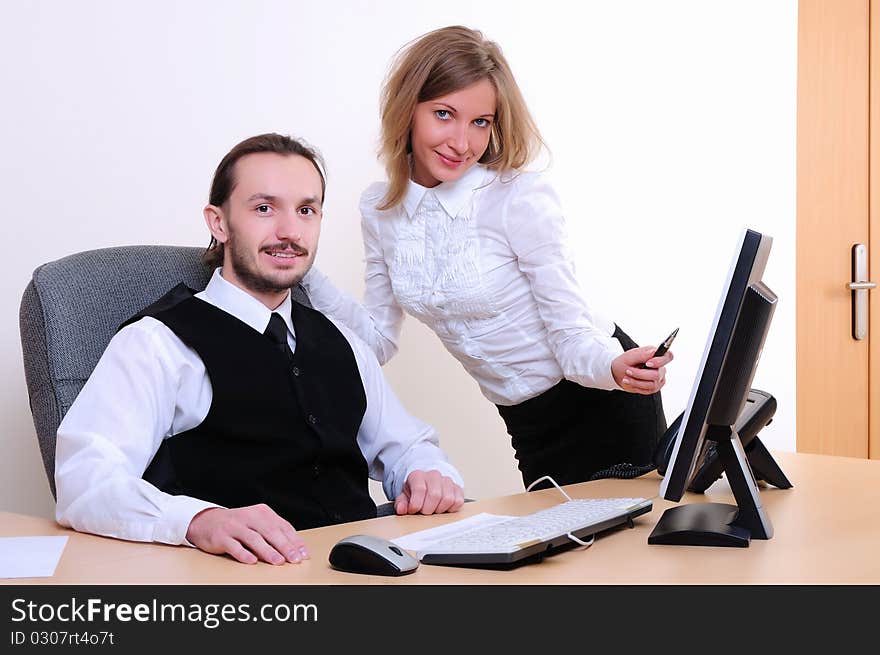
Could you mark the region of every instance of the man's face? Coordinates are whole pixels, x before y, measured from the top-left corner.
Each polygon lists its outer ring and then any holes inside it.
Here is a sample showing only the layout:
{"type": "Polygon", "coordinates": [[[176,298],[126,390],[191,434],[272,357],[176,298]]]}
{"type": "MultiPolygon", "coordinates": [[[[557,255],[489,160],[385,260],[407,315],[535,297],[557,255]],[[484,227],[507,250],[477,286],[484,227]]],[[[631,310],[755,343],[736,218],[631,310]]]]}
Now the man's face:
{"type": "Polygon", "coordinates": [[[297,284],[313,264],[318,242],[322,213],[322,188],[320,176],[314,165],[303,156],[257,153],[244,156],[235,164],[234,173],[235,185],[229,198],[212,222],[210,205],[205,211],[213,236],[225,244],[223,278],[250,292],[270,306],[277,306],[289,288],[297,284]]]}

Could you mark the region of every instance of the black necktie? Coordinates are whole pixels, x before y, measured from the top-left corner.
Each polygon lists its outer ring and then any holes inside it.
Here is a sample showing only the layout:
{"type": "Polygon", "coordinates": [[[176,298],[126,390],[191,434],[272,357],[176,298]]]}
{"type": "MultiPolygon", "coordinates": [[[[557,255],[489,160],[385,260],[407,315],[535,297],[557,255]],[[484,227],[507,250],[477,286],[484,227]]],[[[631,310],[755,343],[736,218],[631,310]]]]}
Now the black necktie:
{"type": "Polygon", "coordinates": [[[289,346],[287,339],[287,327],[282,317],[278,314],[273,312],[267,327],[264,333],[273,343],[279,350],[285,354],[288,360],[292,360],[293,354],[289,346]]]}

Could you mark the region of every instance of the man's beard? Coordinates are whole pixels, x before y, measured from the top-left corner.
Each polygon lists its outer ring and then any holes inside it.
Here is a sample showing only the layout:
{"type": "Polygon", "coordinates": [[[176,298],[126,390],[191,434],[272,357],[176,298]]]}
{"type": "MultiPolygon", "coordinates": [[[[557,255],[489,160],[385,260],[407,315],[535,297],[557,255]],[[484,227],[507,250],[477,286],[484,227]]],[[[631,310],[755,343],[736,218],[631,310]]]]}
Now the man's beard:
{"type": "Polygon", "coordinates": [[[230,253],[230,264],[238,279],[249,289],[256,292],[280,292],[285,291],[299,284],[310,268],[313,258],[309,259],[309,254],[305,249],[293,243],[289,244],[292,250],[307,259],[307,265],[302,271],[290,271],[285,278],[283,274],[276,278],[262,275],[246,253],[238,251],[235,247],[235,237],[231,231],[225,247],[230,253]]]}

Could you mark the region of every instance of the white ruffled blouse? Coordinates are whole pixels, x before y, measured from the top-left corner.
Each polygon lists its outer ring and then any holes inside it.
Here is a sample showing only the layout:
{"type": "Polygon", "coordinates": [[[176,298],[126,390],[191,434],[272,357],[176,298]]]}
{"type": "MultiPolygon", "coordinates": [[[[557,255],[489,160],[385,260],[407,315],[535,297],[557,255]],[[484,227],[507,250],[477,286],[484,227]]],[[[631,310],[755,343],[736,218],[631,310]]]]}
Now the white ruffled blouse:
{"type": "Polygon", "coordinates": [[[496,405],[514,405],[540,394],[565,378],[591,388],[618,389],[611,373],[611,362],[623,349],[613,337],[614,323],[589,307],[576,279],[574,266],[567,249],[564,219],[556,193],[539,173],[523,173],[502,176],[478,164],[458,180],[428,189],[410,181],[403,202],[388,211],[375,209],[386,192],[386,183],[372,184],[362,195],[360,204],[366,261],[366,289],[363,305],[337,290],[321,272],[313,268],[303,281],[314,307],[351,328],[370,346],[382,364],[396,353],[404,311],[429,326],[479,385],[484,395],[496,405]]]}

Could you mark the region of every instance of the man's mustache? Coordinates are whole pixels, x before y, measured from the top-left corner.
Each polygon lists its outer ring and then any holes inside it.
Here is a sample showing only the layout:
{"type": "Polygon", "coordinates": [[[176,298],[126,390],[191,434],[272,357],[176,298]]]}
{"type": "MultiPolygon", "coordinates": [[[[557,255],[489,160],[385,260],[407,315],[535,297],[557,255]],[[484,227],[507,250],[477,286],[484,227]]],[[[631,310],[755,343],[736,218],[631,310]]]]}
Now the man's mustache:
{"type": "Polygon", "coordinates": [[[295,254],[300,255],[308,255],[308,250],[292,242],[279,242],[279,243],[263,247],[261,250],[266,252],[273,251],[291,251],[295,254]]]}

